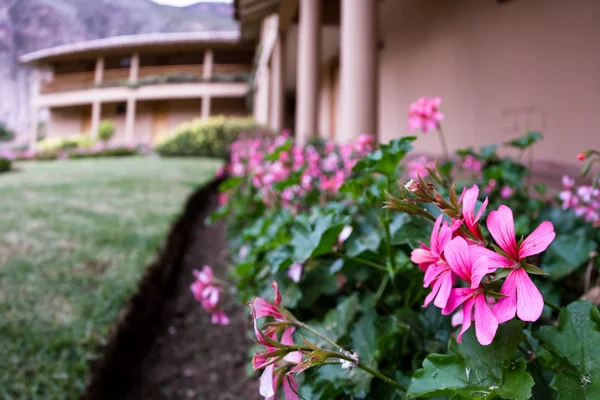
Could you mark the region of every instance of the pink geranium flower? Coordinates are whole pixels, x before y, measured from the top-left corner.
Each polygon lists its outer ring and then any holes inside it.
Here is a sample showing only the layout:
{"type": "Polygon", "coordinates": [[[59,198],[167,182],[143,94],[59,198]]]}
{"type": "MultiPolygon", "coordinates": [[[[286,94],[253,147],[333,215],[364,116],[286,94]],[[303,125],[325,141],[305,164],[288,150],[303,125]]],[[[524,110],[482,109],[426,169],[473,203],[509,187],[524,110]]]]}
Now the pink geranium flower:
{"type": "Polygon", "coordinates": [[[411,254],[411,261],[419,265],[419,267],[422,271],[426,271],[431,265],[441,260],[445,245],[449,242],[452,236],[452,230],[445,224],[441,228],[443,217],[441,214],[436,220],[431,234],[430,243],[430,247],[428,247],[422,243],[420,249],[414,249],[411,254]]]}
{"type": "Polygon", "coordinates": [[[435,130],[438,126],[439,122],[443,120],[444,116],[439,110],[439,107],[441,103],[441,97],[435,97],[431,98],[427,97],[422,97],[410,104],[408,116],[408,126],[410,133],[416,130],[420,130],[425,133],[435,130]]]}
{"type": "MultiPolygon", "coordinates": [[[[259,393],[267,400],[274,399],[275,394],[280,383],[282,383],[286,400],[297,400],[298,385],[294,378],[293,374],[286,374],[286,369],[280,368],[281,364],[276,357],[268,357],[263,355],[279,349],[267,343],[265,353],[261,354],[255,354],[252,361],[253,366],[255,370],[265,368],[260,379],[259,393]]],[[[280,344],[290,346],[296,345],[293,341],[292,335],[295,329],[293,326],[284,330],[280,344]]],[[[302,360],[302,355],[298,350],[287,354],[282,360],[289,364],[299,364],[302,360]]],[[[276,333],[272,333],[270,339],[277,341],[276,333]]]]}
{"type": "Polygon", "coordinates": [[[445,315],[449,315],[462,305],[462,327],[457,337],[457,342],[461,343],[463,333],[469,328],[474,320],[476,336],[481,345],[488,345],[492,342],[498,327],[498,321],[487,302],[484,288],[481,284],[482,279],[489,271],[489,259],[485,257],[479,257],[475,259],[471,253],[469,244],[461,237],[455,237],[445,247],[445,257],[449,266],[453,272],[467,283],[469,287],[452,289],[446,307],[441,311],[445,315]]]}
{"type": "Polygon", "coordinates": [[[282,299],[276,282],[272,280],[271,286],[275,292],[274,301],[271,303],[264,299],[260,297],[255,297],[249,304],[251,311],[252,317],[254,320],[265,317],[271,316],[278,320],[283,321],[288,321],[283,315],[280,308],[281,300],[282,299]]]}
{"type": "Polygon", "coordinates": [[[222,289],[214,280],[214,275],[211,267],[206,265],[205,265],[201,271],[194,270],[193,273],[197,280],[190,285],[190,289],[194,296],[195,300],[201,304],[202,308],[211,313],[211,321],[213,324],[224,325],[229,325],[229,319],[225,313],[218,306],[222,289]]]}
{"type": "Polygon", "coordinates": [[[475,213],[475,209],[479,194],[479,187],[476,185],[464,191],[461,197],[462,201],[462,214],[465,226],[479,241],[483,241],[483,236],[479,226],[478,222],[486,208],[488,203],[488,198],[486,198],[476,214],[475,213]]]}
{"type": "Polygon", "coordinates": [[[548,221],[543,222],[526,238],[518,245],[515,235],[513,213],[509,207],[503,205],[497,210],[490,213],[487,220],[487,228],[505,255],[499,254],[483,248],[477,248],[478,254],[485,254],[490,258],[490,267],[501,268],[510,268],[511,270],[501,289],[501,294],[507,296],[500,299],[494,308],[494,312],[500,323],[510,320],[516,315],[523,321],[536,321],[542,313],[544,304],[543,297],[526,272],[521,266],[526,257],[538,254],[546,250],[555,237],[555,233],[552,223],[548,221]]]}
{"type": "Polygon", "coordinates": [[[300,282],[301,277],[302,275],[303,265],[299,263],[294,263],[289,267],[288,272],[288,276],[292,281],[296,283],[300,282]]]}

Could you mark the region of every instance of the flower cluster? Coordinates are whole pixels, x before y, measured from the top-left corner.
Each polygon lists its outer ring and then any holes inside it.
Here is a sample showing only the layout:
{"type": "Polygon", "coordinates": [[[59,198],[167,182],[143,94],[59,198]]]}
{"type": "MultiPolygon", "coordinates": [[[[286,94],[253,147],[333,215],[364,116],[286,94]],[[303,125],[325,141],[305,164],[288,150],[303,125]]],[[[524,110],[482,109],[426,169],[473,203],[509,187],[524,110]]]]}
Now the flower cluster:
{"type": "Polygon", "coordinates": [[[336,193],[347,177],[358,160],[373,149],[374,137],[369,135],[360,135],[354,143],[339,145],[331,141],[327,141],[321,144],[304,146],[293,146],[287,142],[292,139],[286,133],[274,138],[266,136],[248,137],[241,137],[230,146],[231,159],[229,164],[218,172],[219,177],[227,174],[236,177],[248,177],[253,188],[257,190],[264,203],[268,207],[282,206],[296,211],[301,205],[301,201],[310,193],[318,193],[324,200],[336,193]],[[281,189],[279,183],[289,180],[293,175],[298,181],[281,189]]]}
{"type": "Polygon", "coordinates": [[[425,133],[436,130],[438,128],[440,121],[444,120],[444,115],[439,110],[441,103],[441,97],[422,97],[410,104],[408,115],[408,128],[410,132],[420,130],[425,133]]]}
{"type": "MultiPolygon", "coordinates": [[[[469,328],[474,320],[477,339],[483,345],[489,345],[493,340],[499,325],[517,316],[524,321],[536,321],[542,313],[544,305],[543,297],[527,273],[543,273],[540,269],[527,263],[527,257],[542,253],[555,238],[553,224],[545,220],[524,240],[517,242],[512,209],[503,205],[488,214],[486,227],[497,244],[493,250],[488,249],[479,224],[480,219],[487,206],[487,197],[476,214],[475,211],[480,189],[475,185],[465,191],[455,204],[439,204],[450,216],[450,222],[444,221],[442,214],[437,218],[432,231],[429,247],[423,244],[421,248],[413,250],[410,258],[425,272],[424,287],[431,287],[432,291],[425,300],[424,307],[433,302],[446,315],[459,311],[458,320],[462,319],[462,327],[456,341],[461,342],[463,333],[469,328]],[[499,293],[493,291],[495,281],[505,277],[499,293]],[[456,286],[457,278],[461,284],[456,286]]],[[[408,189],[419,196],[428,197],[426,184],[421,180],[407,184],[408,189]]],[[[437,196],[432,196],[434,203],[437,196]]]]}
{"type": "Polygon", "coordinates": [[[8,149],[6,149],[0,148],[0,158],[10,161],[14,161],[16,158],[16,156],[14,152],[8,149]]]}
{"type": "Polygon", "coordinates": [[[214,275],[211,267],[205,265],[201,271],[194,270],[193,273],[196,279],[189,287],[192,292],[196,301],[200,302],[201,306],[211,314],[211,321],[213,324],[224,325],[229,325],[229,318],[219,307],[219,302],[222,290],[222,289],[215,281],[214,275]]]}
{"type": "Polygon", "coordinates": [[[563,176],[562,181],[564,189],[559,195],[563,209],[572,209],[576,215],[583,218],[595,227],[600,227],[600,189],[588,185],[580,186],[575,188],[575,180],[567,176],[563,176]]]}
{"type": "Polygon", "coordinates": [[[428,170],[436,168],[436,162],[430,159],[425,156],[420,156],[412,160],[407,163],[407,174],[410,178],[414,179],[418,179],[420,177],[426,177],[430,174],[428,170]]]}

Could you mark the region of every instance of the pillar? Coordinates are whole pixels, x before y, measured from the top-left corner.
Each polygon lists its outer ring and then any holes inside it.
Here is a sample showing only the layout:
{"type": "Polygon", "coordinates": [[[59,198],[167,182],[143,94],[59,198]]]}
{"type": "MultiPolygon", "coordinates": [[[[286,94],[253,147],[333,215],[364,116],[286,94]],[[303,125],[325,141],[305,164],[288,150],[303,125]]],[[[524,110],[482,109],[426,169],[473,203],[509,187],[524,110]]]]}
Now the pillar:
{"type": "Polygon", "coordinates": [[[378,62],[378,54],[376,20],[378,2],[371,0],[342,0],[341,4],[340,53],[340,107],[337,136],[340,142],[350,142],[362,133],[377,134],[378,62]]]}
{"type": "Polygon", "coordinates": [[[98,138],[98,134],[101,116],[101,104],[99,100],[95,100],[92,104],[91,121],[90,133],[93,138],[98,138]]]}
{"type": "Polygon", "coordinates": [[[211,110],[211,97],[208,95],[204,95],[202,99],[201,108],[201,118],[205,120],[206,119],[210,118],[211,110]]]}
{"type": "Polygon", "coordinates": [[[31,113],[32,113],[30,120],[31,120],[30,133],[30,141],[29,143],[32,150],[36,148],[38,136],[39,114],[39,108],[37,105],[33,105],[31,113]]]}
{"type": "Polygon", "coordinates": [[[213,64],[213,53],[212,49],[207,49],[204,54],[202,73],[203,71],[203,78],[205,81],[209,81],[212,76],[213,64]]]}
{"type": "Polygon", "coordinates": [[[127,103],[126,110],[125,133],[125,142],[128,144],[132,144],[133,142],[135,126],[136,112],[136,100],[133,96],[128,98],[127,103]]]}
{"type": "Polygon", "coordinates": [[[133,83],[137,82],[139,74],[139,64],[140,62],[139,57],[139,53],[134,53],[131,58],[130,67],[130,71],[129,80],[132,84],[133,83]]]}
{"type": "Polygon", "coordinates": [[[296,139],[299,144],[305,144],[309,137],[317,134],[318,96],[319,77],[318,72],[320,65],[320,12],[321,0],[299,0],[299,19],[297,67],[296,134],[296,139]]]}
{"type": "Polygon", "coordinates": [[[104,66],[104,57],[97,57],[95,70],[94,81],[95,85],[97,85],[101,84],[103,80],[104,66]]]}
{"type": "Polygon", "coordinates": [[[285,108],[285,66],[284,62],[285,58],[285,37],[283,33],[280,33],[273,49],[271,62],[270,75],[270,97],[271,101],[269,126],[276,132],[280,131],[284,128],[285,108]]]}

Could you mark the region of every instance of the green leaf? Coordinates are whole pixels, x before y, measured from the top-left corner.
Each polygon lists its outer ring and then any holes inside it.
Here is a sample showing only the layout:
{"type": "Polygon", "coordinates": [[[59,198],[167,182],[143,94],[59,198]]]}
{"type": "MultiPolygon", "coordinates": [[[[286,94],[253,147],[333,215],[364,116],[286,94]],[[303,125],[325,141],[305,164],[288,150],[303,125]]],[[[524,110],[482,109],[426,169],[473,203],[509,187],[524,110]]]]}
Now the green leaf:
{"type": "Polygon", "coordinates": [[[452,355],[431,354],[427,357],[423,365],[423,369],[418,370],[414,375],[407,394],[409,398],[457,394],[461,397],[472,399],[484,399],[491,398],[495,395],[510,399],[523,400],[530,398],[534,381],[526,371],[526,367],[523,359],[512,361],[517,349],[517,345],[526,337],[523,333],[524,322],[513,320],[500,327],[493,342],[488,346],[483,346],[478,343],[473,327],[463,335],[463,341],[460,345],[454,338],[450,340],[449,348],[452,355]]]}
{"type": "Polygon", "coordinates": [[[380,233],[380,229],[376,222],[364,217],[357,217],[351,236],[344,242],[344,248],[349,256],[355,257],[368,250],[376,252],[379,248],[382,238],[380,233]]]}
{"type": "Polygon", "coordinates": [[[533,131],[528,131],[526,134],[519,138],[510,141],[504,144],[511,147],[519,148],[523,150],[531,146],[542,139],[543,139],[543,135],[541,133],[533,131]]]}
{"type": "Polygon", "coordinates": [[[527,273],[535,275],[543,275],[547,276],[549,275],[547,272],[540,268],[531,264],[526,263],[523,267],[523,268],[527,273]]]}
{"type": "Polygon", "coordinates": [[[373,367],[374,362],[379,359],[380,353],[379,355],[377,343],[376,322],[377,314],[373,308],[369,308],[352,328],[350,334],[353,349],[359,354],[361,362],[362,362],[373,367]]]}
{"type": "Polygon", "coordinates": [[[240,177],[231,177],[223,181],[219,186],[219,192],[221,192],[222,193],[235,188],[238,187],[242,180],[242,178],[240,177]]]}
{"type": "Polygon", "coordinates": [[[291,259],[293,252],[292,246],[287,245],[282,245],[267,253],[265,256],[267,264],[270,266],[272,273],[276,273],[278,271],[291,265],[291,259]]]}
{"type": "Polygon", "coordinates": [[[345,224],[337,218],[335,222],[332,214],[319,218],[313,226],[305,224],[298,224],[293,228],[291,244],[294,248],[294,260],[300,263],[304,263],[308,258],[330,253],[337,240],[337,237],[343,228],[345,224]]]}
{"type": "Polygon", "coordinates": [[[597,248],[596,243],[592,240],[588,239],[583,231],[580,231],[575,233],[558,235],[544,255],[542,262],[542,269],[550,275],[552,280],[556,281],[562,279],[575,271],[583,265],[589,258],[591,252],[597,248]]]}
{"type": "Polygon", "coordinates": [[[282,152],[288,151],[291,149],[292,145],[292,139],[287,139],[286,142],[276,148],[271,154],[267,155],[266,160],[269,161],[274,161],[279,160],[281,151],[282,152]]]}
{"type": "MultiPolygon", "coordinates": [[[[334,309],[329,310],[321,322],[311,322],[309,325],[335,342],[347,333],[348,327],[355,317],[358,310],[359,301],[357,291],[353,295],[343,298],[334,309]]],[[[332,347],[321,339],[306,331],[305,337],[312,343],[324,347],[332,347]]]]}
{"type": "Polygon", "coordinates": [[[420,247],[421,242],[425,243],[429,243],[431,224],[422,218],[410,216],[406,216],[403,223],[399,228],[395,223],[395,218],[392,222],[391,229],[391,241],[392,245],[396,245],[409,244],[412,248],[416,248],[420,247]]]}
{"type": "Polygon", "coordinates": [[[409,136],[393,140],[388,144],[381,144],[379,148],[362,159],[353,167],[353,172],[377,172],[387,176],[391,176],[406,154],[413,149],[411,142],[417,139],[413,136],[409,136]]]}
{"type": "Polygon", "coordinates": [[[582,301],[577,301],[562,309],[559,315],[558,327],[544,326],[539,329],[537,336],[542,342],[542,346],[550,352],[568,367],[560,369],[550,386],[559,392],[559,399],[577,400],[582,399],[600,399],[600,332],[599,328],[600,316],[598,309],[588,302],[582,301]]]}

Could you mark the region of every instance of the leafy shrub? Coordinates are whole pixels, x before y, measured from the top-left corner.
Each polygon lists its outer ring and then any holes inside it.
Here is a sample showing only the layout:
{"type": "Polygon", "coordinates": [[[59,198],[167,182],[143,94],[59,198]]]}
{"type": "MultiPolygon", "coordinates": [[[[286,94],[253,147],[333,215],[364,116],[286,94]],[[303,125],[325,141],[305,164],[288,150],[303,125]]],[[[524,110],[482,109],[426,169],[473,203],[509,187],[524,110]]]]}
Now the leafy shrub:
{"type": "MultiPolygon", "coordinates": [[[[412,148],[415,137],[404,137],[367,152],[372,142],[362,137],[354,144],[313,143],[306,147],[293,146],[289,138],[243,137],[231,145],[231,161],[220,174],[231,176],[221,185],[220,208],[210,219],[227,218],[232,260],[231,276],[236,280],[238,300],[250,302],[257,346],[251,365],[262,372],[260,394],[270,398],[283,385],[287,399],[372,398],[386,400],[405,398],[444,398],[461,399],[596,398],[600,373],[594,360],[600,357],[600,312],[588,302],[578,301],[597,276],[598,230],[571,210],[562,210],[543,188],[529,183],[530,170],[523,163],[498,155],[496,145],[458,151],[458,161],[448,158],[406,168],[399,165],[412,148]]],[[[439,99],[422,99],[410,108],[411,129],[440,131],[439,99]]],[[[531,132],[504,145],[529,153],[542,135],[531,132]]],[[[219,325],[228,322],[220,313],[217,296],[210,303],[200,295],[198,299],[219,325]]],[[[193,287],[194,295],[207,289],[221,293],[221,286],[204,278],[201,288],[193,287]]]]}
{"type": "Polygon", "coordinates": [[[103,147],[88,149],[81,150],[68,153],[68,158],[73,159],[91,158],[112,157],[122,157],[138,155],[140,154],[140,148],[137,146],[116,146],[112,147],[103,147]]]}
{"type": "Polygon", "coordinates": [[[5,126],[4,124],[0,123],[0,142],[5,142],[10,141],[14,139],[14,133],[5,126]]]}
{"type": "Polygon", "coordinates": [[[0,156],[0,173],[6,172],[10,170],[11,168],[12,163],[11,160],[5,158],[1,158],[0,156]]]}
{"type": "Polygon", "coordinates": [[[163,138],[157,143],[156,150],[161,156],[190,156],[213,157],[225,157],[227,154],[227,148],[241,133],[252,134],[261,129],[252,118],[230,118],[221,116],[212,118],[205,120],[197,119],[178,125],[170,134],[163,138]]]}
{"type": "Polygon", "coordinates": [[[113,137],[115,132],[115,125],[113,121],[109,120],[102,120],[99,125],[98,132],[98,137],[101,141],[106,142],[110,141],[113,137]]]}
{"type": "Polygon", "coordinates": [[[69,136],[43,139],[37,143],[37,149],[42,152],[49,152],[64,151],[79,148],[91,148],[94,144],[94,140],[90,135],[83,134],[69,136]]]}

